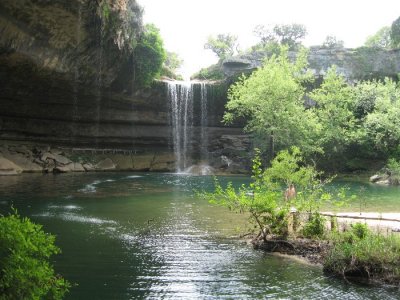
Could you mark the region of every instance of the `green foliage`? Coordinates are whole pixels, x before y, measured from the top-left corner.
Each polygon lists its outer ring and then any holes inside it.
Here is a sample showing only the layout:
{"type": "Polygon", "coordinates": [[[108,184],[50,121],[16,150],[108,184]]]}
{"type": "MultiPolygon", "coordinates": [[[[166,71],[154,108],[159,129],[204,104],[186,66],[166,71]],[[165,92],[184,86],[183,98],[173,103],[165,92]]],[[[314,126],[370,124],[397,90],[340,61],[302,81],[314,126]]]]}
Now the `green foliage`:
{"type": "Polygon", "coordinates": [[[362,239],[366,237],[371,233],[367,225],[363,223],[357,222],[359,223],[352,224],[350,233],[355,235],[358,239],[362,239]]]}
{"type": "Polygon", "coordinates": [[[275,25],[272,29],[264,26],[265,25],[257,25],[253,31],[255,35],[261,39],[261,44],[265,45],[268,44],[278,44],[287,46],[291,50],[296,50],[301,43],[300,40],[304,39],[307,33],[307,31],[304,25],[294,23],[292,24],[283,24],[275,25]]]}
{"type": "Polygon", "coordinates": [[[393,47],[394,47],[398,48],[400,45],[400,17],[393,21],[393,22],[391,26],[391,31],[390,35],[392,43],[393,43],[393,47]]]}
{"type": "Polygon", "coordinates": [[[147,24],[143,33],[139,40],[134,52],[134,80],[138,87],[146,87],[150,86],[154,79],[159,76],[162,69],[162,66],[166,57],[166,54],[164,48],[163,41],[160,35],[159,30],[155,25],[151,24],[147,24]]]}
{"type": "Polygon", "coordinates": [[[322,127],[320,131],[321,135],[318,137],[319,143],[323,148],[327,154],[341,155],[345,149],[354,139],[355,119],[353,114],[355,99],[353,90],[346,82],[343,76],[337,74],[335,66],[328,70],[323,82],[319,88],[314,90],[310,93],[310,97],[317,102],[317,106],[313,110],[317,117],[319,123],[322,127]]]}
{"type": "Polygon", "coordinates": [[[381,151],[384,155],[389,156],[394,154],[397,152],[400,139],[400,90],[397,84],[390,79],[386,79],[385,82],[377,85],[378,90],[375,102],[374,110],[367,115],[363,124],[363,128],[365,129],[367,137],[374,146],[376,150],[381,151]]]}
{"type": "Polygon", "coordinates": [[[58,275],[54,274],[53,268],[49,262],[50,257],[55,254],[60,253],[60,249],[54,245],[55,236],[46,233],[42,230],[42,226],[32,223],[29,219],[20,217],[15,213],[6,217],[0,217],[0,299],[61,299],[70,287],[70,283],[58,275]]]}
{"type": "Polygon", "coordinates": [[[334,246],[326,258],[324,265],[325,270],[346,276],[347,275],[363,275],[370,278],[378,275],[385,280],[389,282],[394,282],[400,279],[400,238],[393,234],[386,236],[372,233],[365,224],[358,223],[352,226],[350,231],[342,233],[335,233],[332,238],[334,246]]]}
{"type": "Polygon", "coordinates": [[[191,79],[207,80],[214,81],[223,80],[225,77],[220,64],[216,64],[210,66],[206,68],[202,68],[199,72],[196,73],[191,76],[191,79]]]}
{"type": "Polygon", "coordinates": [[[388,160],[387,167],[389,169],[390,175],[390,180],[391,184],[396,185],[400,185],[400,161],[395,159],[396,158],[391,158],[388,160]]]}
{"type": "Polygon", "coordinates": [[[344,41],[340,40],[339,40],[334,36],[332,36],[328,35],[322,45],[325,48],[344,48],[344,41]]]}
{"type": "Polygon", "coordinates": [[[355,86],[355,104],[353,113],[357,119],[363,119],[370,113],[374,111],[375,107],[376,100],[380,95],[382,91],[381,86],[382,88],[382,83],[375,81],[364,81],[355,86]]]}
{"type": "Polygon", "coordinates": [[[324,236],[325,232],[325,223],[326,221],[324,217],[322,216],[317,212],[311,214],[309,219],[305,225],[304,226],[302,230],[303,235],[308,238],[320,238],[324,236]]]}
{"type": "Polygon", "coordinates": [[[110,43],[116,44],[120,50],[125,50],[132,54],[137,44],[137,40],[142,30],[142,19],[143,9],[138,5],[136,1],[128,1],[126,10],[122,10],[116,9],[110,4],[110,0],[101,0],[98,5],[98,14],[101,20],[101,32],[102,38],[105,44],[110,43]]]}
{"type": "Polygon", "coordinates": [[[380,29],[373,35],[368,37],[365,43],[366,48],[367,47],[373,47],[377,48],[388,49],[392,48],[391,32],[391,28],[389,26],[385,26],[380,29]]]}
{"type": "Polygon", "coordinates": [[[307,153],[322,150],[313,143],[314,137],[318,132],[319,128],[311,111],[305,108],[303,99],[305,91],[303,84],[311,80],[312,76],[304,71],[307,65],[307,52],[300,51],[294,64],[289,61],[287,49],[283,48],[279,56],[274,55],[265,61],[263,67],[255,71],[247,78],[243,76],[229,89],[228,96],[227,110],[224,116],[224,122],[229,123],[236,119],[245,118],[247,122],[245,130],[252,133],[256,140],[256,145],[264,150],[269,149],[272,159],[275,152],[293,145],[299,146],[307,153]]]}
{"type": "Polygon", "coordinates": [[[180,58],[178,54],[174,52],[166,51],[166,58],[164,62],[164,65],[169,69],[174,72],[175,72],[181,67],[183,63],[183,59],[180,58]]]}
{"type": "Polygon", "coordinates": [[[174,52],[166,51],[166,58],[163,65],[161,73],[162,76],[165,76],[172,79],[179,80],[183,80],[182,76],[178,74],[177,73],[178,69],[183,65],[183,59],[180,58],[178,54],[174,52]]]}
{"type": "Polygon", "coordinates": [[[253,173],[252,177],[253,181],[248,187],[244,185],[237,190],[230,184],[224,189],[216,180],[214,193],[205,193],[200,194],[211,202],[224,206],[234,211],[242,213],[249,213],[251,219],[257,226],[264,239],[270,234],[276,234],[284,237],[288,234],[287,230],[290,207],[295,207],[299,213],[306,210],[314,214],[323,202],[332,198],[322,189],[325,183],[318,178],[321,174],[312,167],[303,165],[303,159],[298,148],[294,147],[289,151],[281,151],[272,162],[271,167],[264,170],[261,165],[260,151],[256,149],[256,155],[253,161],[253,173]],[[289,183],[295,184],[298,191],[297,195],[289,201],[284,201],[282,186],[289,183]]]}
{"type": "Polygon", "coordinates": [[[219,59],[221,61],[228,57],[233,56],[235,52],[237,52],[238,43],[237,42],[237,36],[229,34],[219,34],[215,37],[209,36],[204,46],[204,49],[208,49],[215,53],[219,59]]]}

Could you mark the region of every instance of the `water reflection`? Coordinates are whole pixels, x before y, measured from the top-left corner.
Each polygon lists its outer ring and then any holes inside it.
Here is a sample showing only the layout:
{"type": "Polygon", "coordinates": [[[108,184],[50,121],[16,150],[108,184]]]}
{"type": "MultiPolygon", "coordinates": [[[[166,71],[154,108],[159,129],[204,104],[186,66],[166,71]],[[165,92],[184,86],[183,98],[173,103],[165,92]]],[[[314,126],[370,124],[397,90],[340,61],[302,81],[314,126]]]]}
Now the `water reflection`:
{"type": "MultiPolygon", "coordinates": [[[[46,230],[57,234],[57,243],[63,250],[63,254],[55,258],[56,269],[71,281],[80,284],[68,295],[67,299],[136,299],[140,298],[157,299],[247,299],[266,298],[277,299],[398,299],[398,288],[371,288],[352,285],[323,275],[320,267],[300,263],[287,258],[277,257],[253,250],[247,244],[230,237],[237,235],[236,226],[244,230],[244,217],[233,214],[193,197],[192,192],[194,188],[211,187],[213,181],[211,177],[178,176],[174,174],[144,174],[98,173],[94,174],[68,174],[59,176],[41,175],[30,175],[1,179],[0,184],[0,211],[4,213],[12,202],[22,215],[28,215],[37,222],[44,224],[46,230]],[[87,189],[90,185],[94,190],[87,189]]],[[[241,177],[220,178],[223,185],[227,180],[233,180],[238,185],[249,179],[241,177]]]]}

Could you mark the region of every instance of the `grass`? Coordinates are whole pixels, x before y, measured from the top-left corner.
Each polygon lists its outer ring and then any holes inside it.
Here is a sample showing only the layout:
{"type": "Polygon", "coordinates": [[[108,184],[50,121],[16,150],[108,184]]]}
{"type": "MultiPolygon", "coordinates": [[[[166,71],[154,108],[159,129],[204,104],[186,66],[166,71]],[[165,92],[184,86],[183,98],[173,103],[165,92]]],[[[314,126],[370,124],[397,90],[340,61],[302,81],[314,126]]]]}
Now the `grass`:
{"type": "Polygon", "coordinates": [[[342,233],[333,233],[330,238],[333,243],[333,247],[324,260],[324,270],[343,276],[344,278],[353,277],[364,277],[371,280],[382,281],[389,283],[400,283],[400,236],[393,233],[386,236],[378,233],[371,232],[367,227],[363,228],[364,224],[356,223],[349,231],[342,233]]]}

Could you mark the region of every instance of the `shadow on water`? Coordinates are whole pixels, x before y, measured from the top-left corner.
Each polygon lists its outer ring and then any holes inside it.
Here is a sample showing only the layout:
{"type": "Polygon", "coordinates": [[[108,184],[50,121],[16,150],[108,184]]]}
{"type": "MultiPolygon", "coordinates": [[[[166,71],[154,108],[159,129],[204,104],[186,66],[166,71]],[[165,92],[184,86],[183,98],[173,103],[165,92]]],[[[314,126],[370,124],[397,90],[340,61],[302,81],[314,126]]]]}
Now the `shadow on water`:
{"type": "MultiPolygon", "coordinates": [[[[68,295],[67,299],[135,299],[140,298],[157,299],[161,298],[186,299],[253,299],[257,298],[324,299],[398,299],[398,289],[362,287],[324,276],[321,267],[304,264],[287,258],[272,256],[256,250],[232,237],[238,235],[237,226],[243,231],[245,219],[241,216],[228,212],[223,208],[212,206],[208,203],[193,196],[193,189],[213,188],[213,177],[163,174],[96,173],[92,174],[40,175],[27,175],[3,178],[0,183],[0,212],[6,212],[12,203],[21,213],[44,225],[45,230],[57,234],[57,243],[63,250],[62,254],[54,258],[55,268],[69,280],[78,284],[68,295]]],[[[220,177],[222,185],[231,180],[238,185],[250,181],[245,177],[220,177]]]]}

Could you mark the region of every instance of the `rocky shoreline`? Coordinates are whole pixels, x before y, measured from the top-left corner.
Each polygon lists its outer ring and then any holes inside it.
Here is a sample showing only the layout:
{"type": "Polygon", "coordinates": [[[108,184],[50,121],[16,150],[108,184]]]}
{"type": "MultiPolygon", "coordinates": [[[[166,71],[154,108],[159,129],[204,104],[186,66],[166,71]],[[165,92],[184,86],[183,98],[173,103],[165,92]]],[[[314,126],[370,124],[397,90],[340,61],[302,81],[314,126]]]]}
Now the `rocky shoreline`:
{"type": "Polygon", "coordinates": [[[174,158],[172,154],[154,151],[150,153],[140,153],[128,150],[120,149],[97,149],[62,147],[52,147],[48,145],[30,144],[25,143],[17,144],[13,143],[0,145],[0,175],[17,175],[23,173],[58,173],[81,172],[110,171],[145,171],[166,172],[173,171],[174,167],[174,158]]]}

